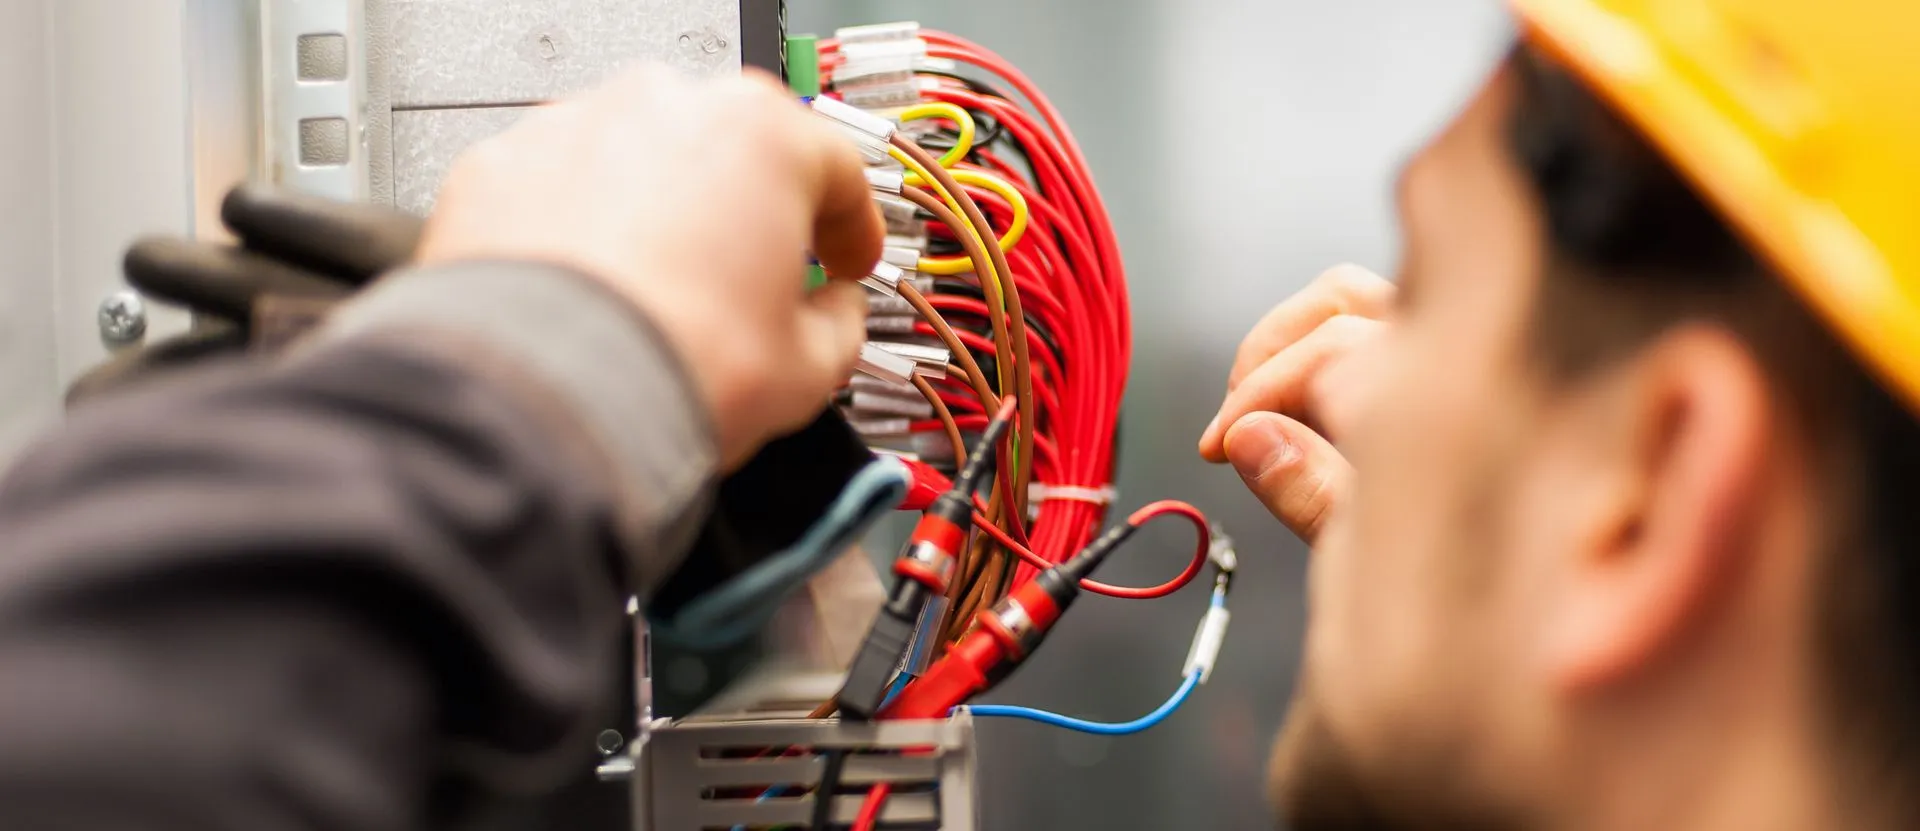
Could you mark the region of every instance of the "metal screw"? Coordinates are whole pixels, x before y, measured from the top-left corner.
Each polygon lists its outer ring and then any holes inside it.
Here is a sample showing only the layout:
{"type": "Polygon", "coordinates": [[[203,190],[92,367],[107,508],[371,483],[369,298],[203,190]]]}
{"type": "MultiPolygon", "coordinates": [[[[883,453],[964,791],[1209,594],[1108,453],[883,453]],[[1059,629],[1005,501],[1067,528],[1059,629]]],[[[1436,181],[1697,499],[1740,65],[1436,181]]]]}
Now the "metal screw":
{"type": "Polygon", "coordinates": [[[620,750],[624,743],[624,738],[618,730],[608,729],[600,732],[596,738],[596,747],[603,756],[611,756],[620,750]]]}
{"type": "Polygon", "coordinates": [[[102,337],[110,343],[122,344],[136,341],[144,335],[148,323],[143,301],[134,291],[122,290],[109,295],[101,302],[97,315],[99,329],[102,337]]]}

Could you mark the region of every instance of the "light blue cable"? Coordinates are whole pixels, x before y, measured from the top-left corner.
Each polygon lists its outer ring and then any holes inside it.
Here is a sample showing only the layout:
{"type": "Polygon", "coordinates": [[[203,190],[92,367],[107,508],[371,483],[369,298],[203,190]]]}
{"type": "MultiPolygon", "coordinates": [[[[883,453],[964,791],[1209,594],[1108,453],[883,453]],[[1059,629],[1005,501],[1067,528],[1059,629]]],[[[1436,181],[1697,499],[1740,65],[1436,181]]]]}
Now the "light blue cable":
{"type": "Polygon", "coordinates": [[[883,709],[916,677],[906,673],[900,673],[893,681],[884,695],[881,707],[883,709]]]}
{"type": "Polygon", "coordinates": [[[749,638],[769,622],[786,596],[803,585],[808,578],[829,565],[881,517],[895,508],[911,483],[911,471],[895,457],[881,456],[856,473],[823,515],[792,545],[684,606],[671,620],[649,619],[652,636],[678,647],[704,651],[724,648],[749,638]]]}
{"type": "Polygon", "coordinates": [[[1032,708],[1008,705],[973,705],[967,708],[974,716],[1019,718],[1086,733],[1111,736],[1128,735],[1144,731],[1162,722],[1181,706],[1192,694],[1199,684],[1200,672],[1188,674],[1174,695],[1154,711],[1136,720],[1118,723],[1092,722],[1032,708]]]}

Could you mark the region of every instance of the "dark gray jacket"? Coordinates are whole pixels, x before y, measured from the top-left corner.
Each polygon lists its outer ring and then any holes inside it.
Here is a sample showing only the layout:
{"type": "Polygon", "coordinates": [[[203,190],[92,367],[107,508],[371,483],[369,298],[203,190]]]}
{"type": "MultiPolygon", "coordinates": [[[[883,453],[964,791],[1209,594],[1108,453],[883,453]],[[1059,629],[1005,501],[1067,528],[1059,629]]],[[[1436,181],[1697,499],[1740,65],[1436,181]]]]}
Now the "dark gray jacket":
{"type": "Polygon", "coordinates": [[[645,594],[676,567],[703,511],[716,463],[707,423],[676,360],[648,323],[592,282],[549,266],[474,263],[391,278],[339,312],[312,341],[274,364],[231,364],[94,402],[14,464],[0,484],[0,829],[133,829],[215,831],[428,828],[514,791],[547,787],[576,772],[594,731],[614,722],[608,701],[627,592],[645,594]]]}

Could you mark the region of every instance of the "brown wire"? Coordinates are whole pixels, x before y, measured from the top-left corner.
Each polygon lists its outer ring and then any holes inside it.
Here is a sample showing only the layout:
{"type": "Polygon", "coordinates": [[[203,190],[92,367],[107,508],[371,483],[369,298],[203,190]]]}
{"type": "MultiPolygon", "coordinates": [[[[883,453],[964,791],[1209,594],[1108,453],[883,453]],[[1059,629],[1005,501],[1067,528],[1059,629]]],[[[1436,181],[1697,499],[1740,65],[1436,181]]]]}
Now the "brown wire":
{"type": "MultiPolygon", "coordinates": [[[[998,282],[1004,294],[1006,326],[1011,328],[1010,338],[1014,361],[1015,386],[1019,396],[1019,461],[1015,472],[1014,509],[1022,517],[1027,506],[1026,484],[1029,480],[1034,457],[1035,407],[1025,317],[1014,275],[999,245],[983,245],[996,272],[1002,277],[998,282]]],[[[992,233],[992,227],[974,201],[929,152],[897,132],[892,139],[892,144],[924,168],[951,196],[966,217],[983,234],[992,233]]],[[[987,300],[991,312],[999,306],[999,299],[991,296],[987,300]]],[[[956,237],[968,237],[956,226],[949,226],[954,228],[956,237]]],[[[989,293],[989,281],[982,280],[983,293],[989,293]]],[[[1000,326],[996,326],[996,334],[1003,334],[1000,326]]]]}
{"type": "Polygon", "coordinates": [[[1000,405],[998,396],[994,394],[983,372],[969,350],[958,338],[944,318],[911,283],[903,281],[898,285],[898,293],[926,320],[959,363],[975,392],[989,411],[997,411],[1000,405]]]}
{"type": "MultiPolygon", "coordinates": [[[[989,388],[984,374],[968,349],[959,340],[945,319],[910,283],[901,282],[899,292],[934,329],[936,333],[963,367],[978,396],[990,411],[997,411],[1001,400],[989,388]]],[[[937,220],[957,229],[958,217],[935,196],[919,189],[909,187],[902,190],[908,198],[934,215],[937,220]]],[[[1026,490],[1025,482],[1003,456],[999,469],[1008,475],[1001,477],[1002,486],[1012,498],[1021,499],[1026,490]]],[[[982,261],[980,244],[969,234],[956,233],[976,263],[982,261]]],[[[1004,314],[993,318],[1003,324],[996,327],[998,334],[1005,335],[1004,314]]],[[[988,303],[990,314],[1000,305],[997,299],[990,299],[988,303]]],[[[1003,345],[995,344],[998,355],[1003,345]]],[[[1021,514],[1014,517],[1017,524],[1021,514]]]]}
{"type": "Polygon", "coordinates": [[[932,406],[935,414],[940,421],[951,444],[955,458],[956,469],[965,467],[967,456],[964,438],[949,408],[925,378],[915,374],[912,379],[915,386],[932,406]]]}

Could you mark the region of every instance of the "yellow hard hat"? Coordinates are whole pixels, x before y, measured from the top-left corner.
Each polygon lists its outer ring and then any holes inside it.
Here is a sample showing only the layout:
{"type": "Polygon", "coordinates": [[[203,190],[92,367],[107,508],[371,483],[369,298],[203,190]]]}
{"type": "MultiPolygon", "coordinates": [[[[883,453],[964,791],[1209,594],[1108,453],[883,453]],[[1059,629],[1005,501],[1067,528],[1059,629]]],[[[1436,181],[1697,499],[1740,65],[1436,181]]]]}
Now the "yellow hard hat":
{"type": "Polygon", "coordinates": [[[1920,0],[1512,0],[1530,41],[1558,58],[1640,129],[1824,318],[1912,409],[1920,412],[1920,0]]]}

